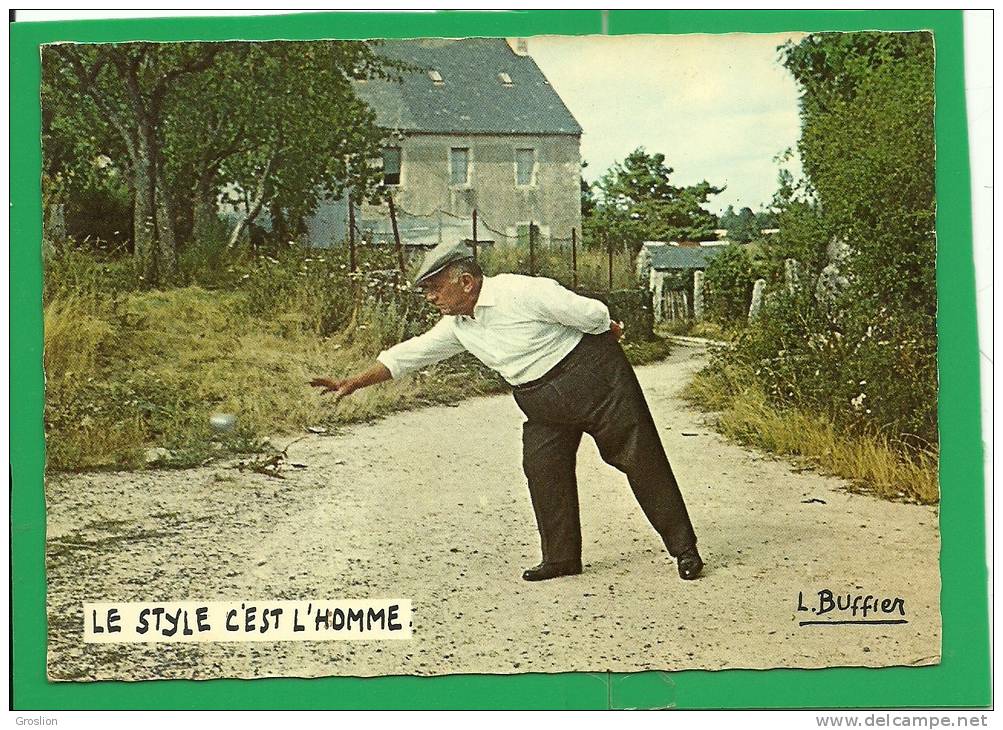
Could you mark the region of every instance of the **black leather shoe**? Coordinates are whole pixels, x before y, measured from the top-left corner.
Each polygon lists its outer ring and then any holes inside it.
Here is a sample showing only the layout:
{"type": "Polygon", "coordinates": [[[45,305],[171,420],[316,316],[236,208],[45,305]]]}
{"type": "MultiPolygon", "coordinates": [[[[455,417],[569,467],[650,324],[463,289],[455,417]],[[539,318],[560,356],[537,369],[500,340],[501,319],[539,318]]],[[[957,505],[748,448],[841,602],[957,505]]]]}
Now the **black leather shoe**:
{"type": "Polygon", "coordinates": [[[694,547],[679,555],[677,559],[677,565],[679,576],[685,580],[693,580],[698,578],[704,566],[704,564],[696,548],[694,547]]]}
{"type": "Polygon", "coordinates": [[[536,566],[525,570],[522,576],[525,581],[540,581],[570,575],[582,574],[582,568],[581,559],[555,562],[544,562],[536,566]]]}

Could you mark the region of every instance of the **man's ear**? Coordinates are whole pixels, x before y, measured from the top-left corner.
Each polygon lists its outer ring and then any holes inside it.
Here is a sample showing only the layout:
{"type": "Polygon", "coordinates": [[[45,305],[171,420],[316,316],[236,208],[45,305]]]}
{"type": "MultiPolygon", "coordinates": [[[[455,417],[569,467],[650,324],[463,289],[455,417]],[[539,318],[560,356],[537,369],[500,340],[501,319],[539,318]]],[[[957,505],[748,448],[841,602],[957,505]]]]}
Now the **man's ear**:
{"type": "Polygon", "coordinates": [[[472,291],[475,281],[475,277],[468,272],[463,272],[460,277],[461,284],[464,290],[464,291],[468,292],[472,291]]]}

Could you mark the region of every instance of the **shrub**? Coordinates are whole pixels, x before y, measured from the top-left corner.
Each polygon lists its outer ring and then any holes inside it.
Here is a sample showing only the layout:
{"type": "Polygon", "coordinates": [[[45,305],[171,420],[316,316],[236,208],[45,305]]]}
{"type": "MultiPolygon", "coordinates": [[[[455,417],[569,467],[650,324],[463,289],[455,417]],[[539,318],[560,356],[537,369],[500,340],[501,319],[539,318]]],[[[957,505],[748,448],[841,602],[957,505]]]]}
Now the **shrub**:
{"type": "Polygon", "coordinates": [[[901,445],[925,448],[936,443],[936,351],[930,345],[921,316],[905,316],[883,307],[872,313],[869,303],[855,302],[849,294],[830,306],[820,305],[807,290],[792,294],[781,292],[768,299],[756,324],[740,332],[728,356],[734,364],[752,372],[773,404],[791,405],[823,414],[844,429],[856,432],[875,430],[901,445]]]}
{"type": "Polygon", "coordinates": [[[747,368],[717,357],[713,366],[698,374],[684,392],[684,396],[706,409],[718,412],[717,423],[720,430],[742,444],[790,457],[847,479],[857,487],[887,498],[902,499],[926,504],[935,503],[939,497],[936,447],[904,450],[899,442],[867,427],[852,433],[842,430],[823,414],[788,403],[781,407],[770,400],[762,390],[757,376],[747,368]]]}
{"type": "MultiPolygon", "coordinates": [[[[933,42],[929,33],[872,33],[813,34],[783,49],[783,62],[801,86],[802,135],[798,145],[806,178],[800,185],[784,175],[775,202],[779,210],[779,234],[761,243],[762,268],[772,280],[760,318],[738,332],[733,348],[716,360],[704,377],[701,396],[709,403],[718,403],[706,390],[729,385],[728,373],[740,373],[745,387],[758,389],[762,407],[824,420],[840,438],[872,440],[879,446],[857,449],[861,453],[890,449],[909,463],[929,465],[937,449],[937,361],[934,208],[933,83],[933,42]],[[829,299],[815,299],[815,282],[832,243],[845,244],[850,253],[838,264],[847,284],[829,299]],[[795,258],[801,264],[801,286],[792,294],[779,284],[785,258],[795,258]]],[[[752,282],[737,254],[728,253],[708,268],[708,279],[720,279],[708,288],[731,293],[731,299],[752,282]]],[[[765,446],[787,452],[794,446],[765,437],[770,419],[744,418],[731,431],[750,441],[761,427],[765,446]]],[[[936,472],[924,467],[919,499],[936,498],[936,472]]],[[[738,307],[725,316],[737,317],[738,307]]]]}
{"type": "Polygon", "coordinates": [[[706,269],[704,295],[706,315],[710,319],[722,324],[731,325],[742,322],[747,318],[750,304],[753,285],[755,277],[750,256],[742,245],[729,245],[712,260],[706,269]]]}

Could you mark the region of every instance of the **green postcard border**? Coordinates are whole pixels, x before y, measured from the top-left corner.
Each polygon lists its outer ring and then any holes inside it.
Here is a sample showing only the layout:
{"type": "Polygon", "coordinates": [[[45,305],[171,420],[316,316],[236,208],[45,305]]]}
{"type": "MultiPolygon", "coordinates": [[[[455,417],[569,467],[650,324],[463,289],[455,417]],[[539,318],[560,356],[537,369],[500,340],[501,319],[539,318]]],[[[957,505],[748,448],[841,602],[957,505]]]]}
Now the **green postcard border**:
{"type": "Polygon", "coordinates": [[[596,709],[611,707],[748,708],[842,707],[978,707],[990,704],[987,574],[979,379],[961,11],[609,11],[532,11],[497,12],[361,13],[342,12],[232,18],[172,18],[11,24],[10,28],[11,112],[10,284],[11,574],[13,676],[11,705],[18,710],[133,709],[537,708],[596,709]],[[602,32],[604,23],[609,33],[695,33],[928,29],[934,31],[937,55],[936,94],[938,281],[939,301],[942,579],[943,663],[934,667],[648,673],[352,678],[66,683],[49,683],[45,677],[46,643],[43,465],[43,378],[42,365],[39,44],[56,41],[193,40],[342,37],[523,36],[551,33],[578,35],[602,32]]]}

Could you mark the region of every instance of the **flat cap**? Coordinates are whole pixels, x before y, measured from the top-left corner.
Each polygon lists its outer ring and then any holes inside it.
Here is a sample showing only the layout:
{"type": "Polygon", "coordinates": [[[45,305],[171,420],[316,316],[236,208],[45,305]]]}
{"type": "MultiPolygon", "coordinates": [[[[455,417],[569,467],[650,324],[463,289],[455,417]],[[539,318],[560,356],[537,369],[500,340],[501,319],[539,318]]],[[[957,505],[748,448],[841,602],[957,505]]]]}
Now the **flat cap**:
{"type": "Polygon", "coordinates": [[[472,250],[464,240],[458,243],[451,243],[445,242],[441,243],[426,253],[421,267],[415,278],[415,284],[420,285],[424,281],[438,273],[454,262],[473,258],[472,250]]]}

